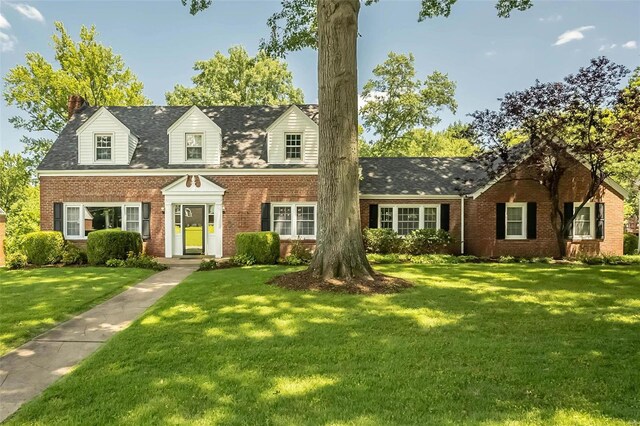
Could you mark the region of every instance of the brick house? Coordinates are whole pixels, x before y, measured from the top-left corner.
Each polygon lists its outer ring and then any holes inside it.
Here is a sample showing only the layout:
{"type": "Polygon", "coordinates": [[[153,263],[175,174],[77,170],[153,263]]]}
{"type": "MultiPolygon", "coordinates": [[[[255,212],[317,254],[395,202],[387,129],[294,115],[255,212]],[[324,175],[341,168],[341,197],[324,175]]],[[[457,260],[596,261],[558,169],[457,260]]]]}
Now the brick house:
{"type": "MultiPolygon", "coordinates": [[[[89,107],[70,97],[70,119],[38,169],[41,188],[41,227],[62,231],[66,239],[83,245],[89,232],[96,229],[119,228],[141,232],[148,254],[167,257],[190,255],[231,256],[235,251],[235,233],[246,231],[273,230],[281,235],[283,254],[296,238],[311,246],[316,242],[317,210],[318,109],[316,105],[221,107],[142,106],[138,107],[89,107]]],[[[403,235],[417,228],[447,229],[455,239],[451,252],[482,255],[554,256],[558,250],[549,220],[550,205],[542,188],[532,182],[490,178],[483,165],[470,158],[363,158],[360,202],[362,226],[393,228],[403,235]]],[[[624,190],[613,181],[609,181],[580,214],[566,242],[572,254],[580,251],[622,253],[624,190]]],[[[571,178],[561,192],[566,209],[573,209],[579,198],[575,195],[588,177],[587,168],[572,158],[571,178]]],[[[525,161],[519,167],[526,173],[525,161]]]]}

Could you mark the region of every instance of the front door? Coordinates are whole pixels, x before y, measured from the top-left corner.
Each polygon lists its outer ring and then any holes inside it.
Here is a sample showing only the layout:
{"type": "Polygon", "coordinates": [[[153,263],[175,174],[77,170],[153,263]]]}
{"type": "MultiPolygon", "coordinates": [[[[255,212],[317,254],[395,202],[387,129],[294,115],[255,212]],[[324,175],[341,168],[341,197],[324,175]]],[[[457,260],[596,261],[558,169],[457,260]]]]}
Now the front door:
{"type": "Polygon", "coordinates": [[[183,254],[188,255],[201,255],[205,253],[204,241],[205,225],[205,205],[184,205],[182,217],[183,219],[183,254]]]}

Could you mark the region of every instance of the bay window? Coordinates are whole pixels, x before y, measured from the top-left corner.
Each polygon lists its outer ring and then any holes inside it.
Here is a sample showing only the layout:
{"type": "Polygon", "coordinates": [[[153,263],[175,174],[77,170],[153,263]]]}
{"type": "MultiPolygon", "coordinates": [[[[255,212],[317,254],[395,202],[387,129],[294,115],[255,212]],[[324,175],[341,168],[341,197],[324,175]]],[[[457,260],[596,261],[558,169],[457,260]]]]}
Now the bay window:
{"type": "Polygon", "coordinates": [[[418,229],[441,229],[440,217],[441,213],[440,209],[440,205],[426,205],[415,204],[411,205],[382,205],[378,206],[378,228],[392,229],[400,235],[407,235],[418,229]]]}
{"type": "Polygon", "coordinates": [[[315,204],[301,203],[278,203],[271,206],[271,214],[272,222],[271,229],[283,238],[315,239],[316,233],[316,225],[317,221],[315,204]]]}

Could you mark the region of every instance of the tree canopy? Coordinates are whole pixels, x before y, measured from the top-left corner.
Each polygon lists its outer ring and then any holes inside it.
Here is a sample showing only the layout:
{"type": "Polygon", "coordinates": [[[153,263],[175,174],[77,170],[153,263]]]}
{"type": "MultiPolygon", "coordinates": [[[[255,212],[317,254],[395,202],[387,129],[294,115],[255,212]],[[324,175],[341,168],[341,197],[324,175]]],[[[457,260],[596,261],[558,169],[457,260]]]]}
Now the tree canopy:
{"type": "Polygon", "coordinates": [[[173,91],[165,93],[168,105],[276,105],[300,103],[304,102],[302,90],[293,86],[293,77],[285,62],[269,57],[264,51],[251,58],[242,46],[236,46],[228,49],[228,57],[219,51],[210,59],[196,62],[193,68],[199,73],[192,78],[195,87],[187,87],[177,84],[173,91]]]}
{"type": "Polygon", "coordinates": [[[0,157],[0,206],[8,215],[12,213],[12,209],[15,205],[22,197],[30,182],[30,177],[26,160],[23,159],[21,154],[12,154],[6,149],[0,157]]]}

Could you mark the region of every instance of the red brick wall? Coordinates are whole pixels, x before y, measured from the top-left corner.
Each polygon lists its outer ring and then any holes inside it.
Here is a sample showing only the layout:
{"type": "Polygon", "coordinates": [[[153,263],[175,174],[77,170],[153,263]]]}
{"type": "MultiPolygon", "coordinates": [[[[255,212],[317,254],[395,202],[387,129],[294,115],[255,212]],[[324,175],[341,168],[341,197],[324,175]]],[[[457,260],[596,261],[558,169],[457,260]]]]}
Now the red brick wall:
{"type": "MultiPolygon", "coordinates": [[[[523,166],[511,177],[504,178],[474,200],[468,199],[465,204],[465,253],[481,256],[559,256],[559,251],[551,221],[552,204],[549,199],[547,190],[537,182],[520,179],[527,176],[527,166],[523,166]],[[537,238],[533,240],[496,240],[496,204],[507,202],[537,202],[537,238]]],[[[581,241],[567,242],[567,253],[574,256],[580,252],[592,254],[600,253],[623,254],[623,199],[609,188],[603,188],[592,201],[605,203],[605,238],[600,241],[581,241]]],[[[570,168],[560,184],[560,203],[582,201],[581,196],[585,193],[590,177],[587,169],[576,161],[572,161],[570,168]]]]}
{"type": "MultiPolygon", "coordinates": [[[[42,176],[40,180],[41,206],[41,226],[43,230],[53,229],[53,202],[151,202],[151,238],[147,243],[145,248],[148,253],[157,256],[164,256],[164,215],[160,212],[164,205],[164,199],[161,189],[178,178],[177,176],[162,176],[72,177],[42,176]]],[[[266,202],[293,201],[316,201],[317,180],[315,176],[207,176],[207,178],[225,189],[223,223],[223,256],[232,256],[235,252],[235,233],[260,230],[261,203],[266,202]]],[[[289,248],[289,242],[283,242],[281,252],[285,253],[289,248]]]]}
{"type": "Polygon", "coordinates": [[[371,204],[388,204],[392,205],[397,204],[450,204],[450,226],[449,231],[454,241],[450,248],[449,252],[455,254],[460,254],[461,223],[460,200],[456,199],[444,200],[440,199],[436,200],[432,199],[388,199],[382,200],[360,199],[360,206],[361,224],[363,229],[369,226],[369,210],[371,204]]]}

